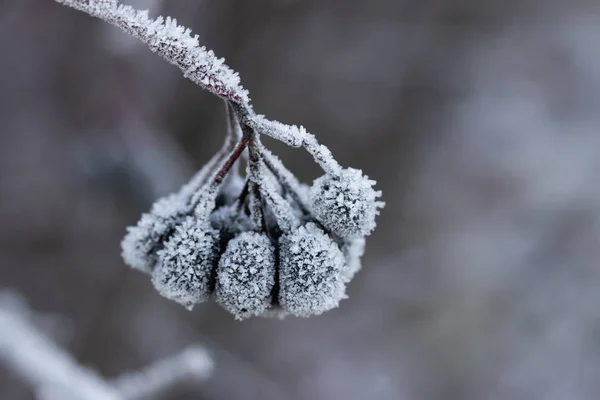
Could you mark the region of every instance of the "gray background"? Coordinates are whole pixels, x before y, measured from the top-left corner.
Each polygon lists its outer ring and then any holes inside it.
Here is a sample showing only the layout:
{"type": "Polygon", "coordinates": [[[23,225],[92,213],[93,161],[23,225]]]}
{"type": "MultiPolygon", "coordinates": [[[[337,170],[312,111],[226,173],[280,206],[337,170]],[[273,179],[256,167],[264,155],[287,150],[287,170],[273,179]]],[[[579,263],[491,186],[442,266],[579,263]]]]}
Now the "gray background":
{"type": "MultiPolygon", "coordinates": [[[[157,295],[147,277],[124,266],[118,246],[126,226],[134,223],[156,197],[177,188],[219,148],[224,128],[223,103],[181,76],[178,70],[120,31],[49,0],[2,0],[0,10],[0,287],[18,290],[37,311],[61,315],[71,323],[55,337],[79,359],[111,377],[199,341],[210,349],[218,366],[212,379],[171,393],[172,399],[419,399],[529,399],[571,400],[600,398],[600,3],[592,0],[388,0],[366,1],[225,0],[135,1],[138,6],[178,18],[240,74],[258,112],[287,123],[303,124],[332,150],[341,164],[360,168],[377,181],[387,203],[374,234],[369,238],[362,271],[349,286],[349,298],[336,310],[311,319],[237,321],[213,304],[199,306],[191,313],[157,295]]],[[[311,181],[319,172],[305,152],[265,140],[303,180],[311,181]]],[[[34,392],[0,365],[0,399],[31,399],[34,392]]]]}

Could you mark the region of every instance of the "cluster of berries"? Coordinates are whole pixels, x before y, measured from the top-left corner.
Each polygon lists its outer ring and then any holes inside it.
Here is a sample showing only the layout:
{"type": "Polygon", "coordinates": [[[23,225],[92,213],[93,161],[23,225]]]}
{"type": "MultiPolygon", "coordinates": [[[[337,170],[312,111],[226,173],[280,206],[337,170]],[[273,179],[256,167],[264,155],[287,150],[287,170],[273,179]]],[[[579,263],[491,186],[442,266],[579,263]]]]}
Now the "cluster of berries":
{"type": "Polygon", "coordinates": [[[306,317],[319,314],[336,307],[345,296],[345,287],[360,267],[366,236],[374,229],[376,216],[383,205],[378,199],[382,193],[373,189],[374,182],[355,169],[343,169],[335,162],[330,152],[310,135],[303,145],[326,171],[324,175],[316,179],[311,187],[300,183],[278,158],[262,145],[257,127],[246,124],[234,104],[227,103],[229,133],[224,146],[194,177],[177,192],[156,201],[149,212],[144,214],[136,226],[130,227],[122,243],[124,261],[132,267],[151,274],[153,284],[160,294],[189,308],[212,297],[225,309],[239,319],[260,315],[292,315],[306,317]],[[245,177],[240,176],[240,159],[246,160],[245,177]]]}

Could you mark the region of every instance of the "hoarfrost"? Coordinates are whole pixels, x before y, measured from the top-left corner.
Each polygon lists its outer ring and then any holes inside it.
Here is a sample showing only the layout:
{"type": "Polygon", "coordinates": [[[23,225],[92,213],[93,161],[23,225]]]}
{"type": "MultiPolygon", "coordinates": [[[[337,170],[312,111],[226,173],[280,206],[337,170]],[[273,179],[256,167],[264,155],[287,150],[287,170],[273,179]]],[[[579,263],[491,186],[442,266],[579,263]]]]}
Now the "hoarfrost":
{"type": "Polygon", "coordinates": [[[152,276],[152,281],[156,289],[162,296],[179,303],[190,309],[195,305],[208,299],[214,287],[214,271],[218,256],[219,232],[211,227],[209,221],[189,216],[176,229],[173,235],[165,244],[164,248],[158,252],[158,262],[152,276]]]}
{"type": "Polygon", "coordinates": [[[372,187],[376,182],[363,175],[361,170],[350,168],[339,171],[338,175],[333,175],[326,174],[316,179],[310,191],[311,208],[316,218],[327,228],[337,235],[343,238],[355,238],[370,234],[376,225],[375,219],[384,203],[376,200],[381,196],[381,191],[375,191],[372,187]]]}
{"type": "Polygon", "coordinates": [[[122,256],[125,262],[133,268],[148,273],[152,272],[156,263],[156,252],[162,248],[163,243],[168,237],[176,226],[184,217],[189,211],[189,207],[181,199],[177,194],[172,194],[156,201],[153,206],[150,212],[143,214],[136,226],[128,227],[127,232],[121,243],[122,251],[122,256]]]}
{"type": "Polygon", "coordinates": [[[280,272],[279,281],[280,287],[279,302],[282,307],[294,315],[304,317],[320,314],[338,306],[340,300],[345,298],[345,286],[342,275],[345,263],[344,256],[334,241],[322,230],[313,223],[308,223],[280,237],[280,272]]]}
{"type": "Polygon", "coordinates": [[[272,291],[275,283],[275,249],[267,235],[254,232],[244,232],[230,241],[225,251],[221,257],[217,271],[216,296],[217,302],[238,319],[242,319],[261,314],[269,308],[271,304],[272,291]]]}

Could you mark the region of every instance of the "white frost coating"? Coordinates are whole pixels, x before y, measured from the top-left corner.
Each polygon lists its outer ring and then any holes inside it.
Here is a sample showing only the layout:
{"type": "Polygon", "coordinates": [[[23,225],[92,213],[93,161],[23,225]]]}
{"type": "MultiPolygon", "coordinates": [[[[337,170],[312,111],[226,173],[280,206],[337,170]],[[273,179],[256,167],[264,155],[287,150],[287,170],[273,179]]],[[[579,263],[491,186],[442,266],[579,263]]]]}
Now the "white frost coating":
{"type": "Polygon", "coordinates": [[[185,215],[190,212],[189,207],[177,194],[172,194],[158,200],[154,203],[150,212],[143,214],[137,225],[127,228],[127,233],[121,242],[122,256],[125,262],[133,268],[147,273],[151,273],[156,263],[156,252],[162,247],[163,243],[177,224],[181,222],[185,215]]]}
{"type": "Polygon", "coordinates": [[[180,353],[155,362],[142,370],[124,374],[113,380],[112,384],[125,399],[146,399],[165,392],[168,389],[185,380],[206,380],[211,374],[214,368],[214,363],[205,349],[199,346],[191,346],[180,353]]]}
{"type": "Polygon", "coordinates": [[[370,234],[376,225],[375,219],[384,203],[377,200],[381,195],[381,191],[374,190],[373,186],[376,182],[363,175],[361,170],[349,168],[338,171],[339,175],[332,176],[327,174],[320,177],[315,180],[310,190],[311,210],[315,216],[324,226],[335,234],[343,238],[355,238],[370,234]]]}
{"type": "Polygon", "coordinates": [[[162,296],[177,302],[190,309],[195,305],[208,299],[214,287],[214,271],[218,257],[219,232],[211,227],[208,220],[189,216],[176,229],[172,236],[158,253],[158,262],[152,274],[152,281],[156,289],[162,296]]]}
{"type": "Polygon", "coordinates": [[[215,292],[217,302],[225,309],[241,320],[249,317],[262,314],[271,306],[272,292],[275,281],[275,248],[266,234],[254,232],[244,232],[230,241],[219,262],[217,273],[217,280],[215,292]]]}
{"type": "Polygon", "coordinates": [[[281,251],[286,253],[288,274],[298,273],[299,282],[288,282],[288,294],[296,290],[294,295],[281,295],[296,315],[316,314],[336,305],[344,295],[343,283],[338,285],[331,282],[348,282],[360,267],[360,258],[364,249],[364,237],[375,228],[375,219],[384,203],[378,200],[382,193],[373,189],[373,182],[356,169],[342,169],[328,149],[302,127],[269,120],[253,111],[247,91],[241,86],[239,76],[211,51],[199,45],[198,37],[169,17],[150,19],[147,11],[140,11],[113,0],[55,0],[60,3],[82,11],[115,25],[147,44],[150,49],[181,69],[184,75],[205,89],[225,100],[228,120],[227,136],[224,146],[216,156],[177,193],[158,200],[149,213],[144,214],[136,226],[130,227],[122,242],[123,258],[132,267],[153,274],[153,281],[159,293],[189,307],[207,298],[213,288],[216,260],[232,236],[251,229],[258,231],[268,229],[277,236],[282,233],[281,251]],[[315,181],[310,189],[300,183],[281,161],[259,143],[259,134],[265,134],[294,147],[304,147],[326,173],[315,181]],[[251,224],[245,210],[247,190],[240,196],[243,182],[233,164],[243,151],[248,146],[251,186],[255,185],[258,190],[250,190],[251,224]],[[324,241],[313,249],[330,249],[315,255],[308,247],[297,254],[291,249],[297,249],[300,243],[314,242],[317,236],[324,241]],[[348,265],[334,278],[330,274],[345,257],[348,265]],[[319,220],[327,234],[312,223],[298,229],[301,224],[319,220]],[[307,263],[310,258],[315,262],[313,276],[307,263]],[[243,207],[233,208],[238,197],[243,207]],[[233,139],[238,139],[238,145],[231,151],[233,139]],[[327,283],[307,285],[314,280],[327,283]],[[342,250],[335,245],[334,239],[341,244],[342,250]],[[299,292],[303,285],[308,292],[299,292]]]}
{"type": "Polygon", "coordinates": [[[156,263],[156,252],[162,248],[164,242],[172,232],[176,225],[192,212],[190,205],[193,194],[199,191],[209,175],[226,152],[227,143],[225,143],[223,149],[218,153],[201,169],[177,192],[158,199],[152,206],[150,212],[144,213],[136,225],[127,228],[127,233],[121,243],[122,257],[127,265],[146,273],[151,273],[156,263]]]}
{"type": "Polygon", "coordinates": [[[252,229],[256,231],[260,231],[263,229],[264,221],[266,221],[265,212],[263,208],[263,204],[260,194],[259,189],[255,182],[250,182],[249,185],[250,194],[249,203],[250,218],[252,227],[252,229]]]}
{"type": "Polygon", "coordinates": [[[361,238],[349,239],[343,244],[342,249],[345,258],[346,264],[342,272],[342,276],[345,282],[347,283],[351,281],[356,273],[361,269],[361,259],[364,254],[366,241],[364,237],[359,237],[361,238]]]}
{"type": "Polygon", "coordinates": [[[236,103],[247,105],[249,101],[248,92],[241,86],[239,75],[223,63],[224,59],[217,58],[212,51],[200,46],[197,35],[192,36],[190,30],[178,25],[176,20],[169,17],[165,19],[159,16],[156,20],[148,18],[148,10],[140,11],[126,5],[121,5],[115,0],[55,0],[59,3],[69,6],[117,26],[148,45],[150,49],[181,69],[186,77],[210,92],[216,95],[236,103]]]}
{"type": "Polygon", "coordinates": [[[307,132],[302,126],[288,125],[267,119],[253,112],[248,93],[241,85],[239,74],[226,65],[223,58],[217,58],[213,51],[199,44],[198,35],[192,36],[190,29],[178,25],[176,19],[159,17],[155,20],[148,17],[148,10],[137,10],[127,5],[120,4],[115,0],[54,0],[59,3],[79,10],[119,27],[144,43],[153,51],[180,68],[185,76],[203,88],[220,97],[237,104],[241,108],[238,114],[243,117],[243,121],[258,132],[272,137],[294,147],[302,146],[307,132]]]}
{"type": "Polygon", "coordinates": [[[238,120],[237,115],[234,109],[228,101],[225,101],[226,110],[227,116],[227,136],[233,141],[241,141],[243,137],[243,132],[240,125],[238,120]]]}
{"type": "Polygon", "coordinates": [[[277,121],[268,120],[262,115],[252,114],[243,122],[246,122],[248,126],[258,133],[266,135],[283,142],[292,147],[299,147],[302,145],[307,133],[304,127],[300,126],[300,127],[293,125],[287,125],[277,121]]]}
{"type": "Polygon", "coordinates": [[[257,162],[259,163],[254,163],[250,178],[259,185],[261,195],[263,196],[270,207],[280,227],[284,232],[288,232],[298,226],[299,221],[294,210],[287,200],[282,197],[277,188],[273,177],[263,163],[257,162]]]}
{"type": "Polygon", "coordinates": [[[289,192],[293,199],[305,208],[308,202],[307,187],[299,181],[293,173],[287,169],[281,160],[277,156],[272,153],[257,140],[257,146],[261,153],[261,157],[263,161],[268,168],[289,192]]]}
{"type": "Polygon", "coordinates": [[[345,286],[342,274],[345,264],[344,256],[335,242],[322,230],[313,223],[308,223],[289,233],[283,235],[280,239],[279,296],[279,304],[293,315],[304,317],[320,314],[338,306],[340,300],[345,298],[345,286]]]}
{"type": "Polygon", "coordinates": [[[73,357],[37,329],[31,319],[41,317],[32,312],[23,301],[11,292],[0,291],[0,361],[34,387],[37,399],[84,400],[128,400],[150,398],[186,379],[207,379],[213,371],[213,362],[205,349],[197,345],[192,346],[178,354],[156,362],[140,371],[128,373],[109,381],[92,370],[81,365],[73,357]]]}
{"type": "Polygon", "coordinates": [[[330,150],[326,146],[319,144],[314,135],[306,132],[304,132],[303,142],[303,146],[327,174],[337,175],[341,169],[341,167],[334,158],[330,150]]]}

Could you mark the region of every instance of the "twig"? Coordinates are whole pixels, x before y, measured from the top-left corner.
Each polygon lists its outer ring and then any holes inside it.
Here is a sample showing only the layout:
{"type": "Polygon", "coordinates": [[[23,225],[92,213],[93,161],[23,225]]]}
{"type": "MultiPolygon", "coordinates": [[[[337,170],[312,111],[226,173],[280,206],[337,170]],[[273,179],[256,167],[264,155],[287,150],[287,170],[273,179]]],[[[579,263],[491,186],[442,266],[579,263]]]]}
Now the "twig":
{"type": "Polygon", "coordinates": [[[199,346],[192,346],[178,355],[167,358],[154,363],[140,371],[125,374],[111,381],[105,379],[94,371],[80,364],[67,352],[35,328],[29,318],[29,312],[24,304],[11,294],[0,292],[0,361],[32,385],[36,390],[39,397],[46,399],[75,400],[119,400],[136,399],[156,395],[185,380],[192,378],[206,380],[213,371],[213,361],[205,350],[199,346]]]}

